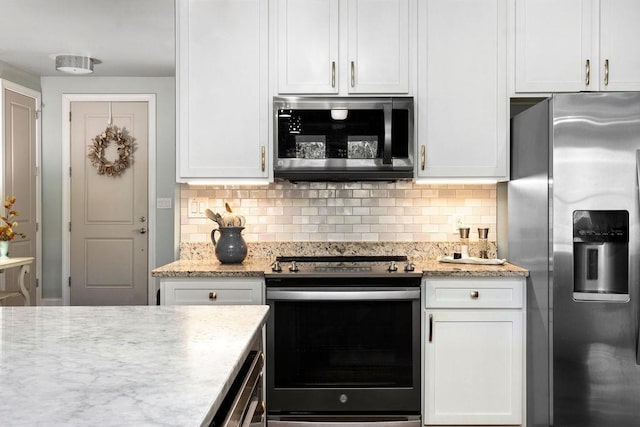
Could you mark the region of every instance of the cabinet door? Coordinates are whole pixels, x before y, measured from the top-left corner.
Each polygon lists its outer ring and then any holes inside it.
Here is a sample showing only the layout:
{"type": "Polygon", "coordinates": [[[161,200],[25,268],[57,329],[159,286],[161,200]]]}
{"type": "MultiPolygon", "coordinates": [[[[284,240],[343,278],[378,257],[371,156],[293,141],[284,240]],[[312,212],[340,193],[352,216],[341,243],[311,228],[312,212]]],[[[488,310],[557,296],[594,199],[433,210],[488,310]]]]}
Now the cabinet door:
{"type": "Polygon", "coordinates": [[[469,177],[507,179],[508,167],[508,104],[506,73],[506,28],[507,16],[506,3],[502,0],[432,0],[419,3],[419,92],[418,139],[420,158],[418,165],[418,178],[444,177],[448,178],[469,177]]]}
{"type": "Polygon", "coordinates": [[[339,85],[338,53],[339,39],[339,7],[338,0],[278,0],[278,90],[279,94],[298,93],[337,93],[339,85]]]}
{"type": "Polygon", "coordinates": [[[192,180],[212,178],[268,178],[267,158],[269,135],[268,57],[268,2],[260,0],[177,0],[177,53],[178,118],[177,181],[182,182],[192,180]]]}
{"type": "Polygon", "coordinates": [[[522,312],[518,310],[427,310],[425,333],[425,399],[424,424],[448,425],[481,424],[522,424],[523,354],[522,312]]]}
{"type": "Polygon", "coordinates": [[[598,66],[600,70],[600,89],[615,91],[636,91],[640,90],[640,35],[640,2],[636,0],[600,0],[600,62],[598,66]]]}
{"type": "Polygon", "coordinates": [[[515,45],[515,92],[552,92],[598,90],[597,14],[593,6],[593,0],[516,0],[515,45]]]}
{"type": "Polygon", "coordinates": [[[409,89],[409,0],[348,0],[348,61],[346,65],[348,76],[348,89],[350,93],[407,93],[409,89]]]}

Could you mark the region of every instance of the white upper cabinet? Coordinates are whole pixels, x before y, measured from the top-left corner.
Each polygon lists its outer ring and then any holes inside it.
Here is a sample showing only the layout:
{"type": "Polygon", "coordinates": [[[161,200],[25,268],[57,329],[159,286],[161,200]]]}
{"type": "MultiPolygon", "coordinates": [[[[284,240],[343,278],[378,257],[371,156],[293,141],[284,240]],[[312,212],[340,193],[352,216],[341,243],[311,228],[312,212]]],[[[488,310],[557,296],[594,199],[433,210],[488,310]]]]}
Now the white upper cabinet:
{"type": "Polygon", "coordinates": [[[410,0],[278,0],[278,94],[340,94],[344,95],[362,93],[374,94],[385,93],[405,94],[409,92],[410,15],[410,0]]]}
{"type": "Polygon", "coordinates": [[[278,87],[280,93],[338,93],[339,66],[339,0],[278,0],[278,87]]]}
{"type": "Polygon", "coordinates": [[[640,90],[640,48],[637,42],[640,37],[640,26],[636,25],[640,17],[640,3],[636,0],[516,0],[515,17],[515,92],[565,92],[621,90],[640,90]]]}
{"type": "Polygon", "coordinates": [[[640,91],[640,0],[600,0],[600,79],[600,90],[621,91],[640,91]]]}
{"type": "Polygon", "coordinates": [[[348,0],[348,92],[353,93],[408,93],[409,87],[409,0],[348,0]]]}
{"type": "Polygon", "coordinates": [[[508,103],[506,69],[507,8],[505,0],[431,0],[419,3],[418,56],[418,150],[417,179],[491,179],[502,180],[508,178],[508,103]]]}
{"type": "Polygon", "coordinates": [[[231,182],[245,180],[269,180],[269,170],[267,157],[269,141],[269,114],[270,108],[268,84],[269,60],[269,17],[268,2],[263,0],[177,0],[177,12],[177,171],[177,182],[218,179],[231,182]]]}

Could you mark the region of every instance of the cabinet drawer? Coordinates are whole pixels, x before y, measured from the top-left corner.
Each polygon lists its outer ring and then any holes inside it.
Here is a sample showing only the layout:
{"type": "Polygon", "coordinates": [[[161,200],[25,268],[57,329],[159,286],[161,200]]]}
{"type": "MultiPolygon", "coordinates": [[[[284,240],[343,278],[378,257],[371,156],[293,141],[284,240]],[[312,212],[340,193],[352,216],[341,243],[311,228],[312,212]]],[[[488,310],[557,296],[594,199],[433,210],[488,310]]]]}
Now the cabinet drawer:
{"type": "Polygon", "coordinates": [[[518,277],[498,278],[494,277],[488,278],[477,278],[435,278],[425,279],[425,307],[430,308],[523,308],[525,278],[518,277]]]}
{"type": "Polygon", "coordinates": [[[227,279],[207,280],[198,280],[194,279],[193,281],[186,280],[176,281],[163,281],[161,284],[161,305],[217,305],[215,304],[242,305],[261,304],[263,300],[262,296],[263,292],[262,280],[227,279]]]}

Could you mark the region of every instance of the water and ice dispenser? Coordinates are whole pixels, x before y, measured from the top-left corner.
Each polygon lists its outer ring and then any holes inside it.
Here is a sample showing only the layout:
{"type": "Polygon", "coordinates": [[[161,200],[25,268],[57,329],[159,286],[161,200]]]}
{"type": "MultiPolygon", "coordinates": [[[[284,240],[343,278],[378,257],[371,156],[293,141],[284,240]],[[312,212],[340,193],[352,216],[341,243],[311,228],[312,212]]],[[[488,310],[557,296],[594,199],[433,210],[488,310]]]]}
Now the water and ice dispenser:
{"type": "Polygon", "coordinates": [[[575,300],[590,301],[613,301],[624,302],[629,301],[629,216],[628,211],[622,210],[609,211],[599,210],[575,210],[573,214],[573,252],[574,286],[573,296],[575,300]]]}

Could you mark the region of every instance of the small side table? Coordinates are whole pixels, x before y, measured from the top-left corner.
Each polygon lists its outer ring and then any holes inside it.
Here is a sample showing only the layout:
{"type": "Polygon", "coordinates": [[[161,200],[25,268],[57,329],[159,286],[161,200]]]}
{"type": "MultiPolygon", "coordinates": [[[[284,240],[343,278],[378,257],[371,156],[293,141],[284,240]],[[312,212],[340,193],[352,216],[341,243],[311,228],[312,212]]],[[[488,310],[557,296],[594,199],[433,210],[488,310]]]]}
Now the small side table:
{"type": "Polygon", "coordinates": [[[25,302],[25,306],[30,306],[30,296],[25,284],[25,276],[30,270],[30,264],[34,261],[34,257],[16,257],[4,260],[0,260],[0,271],[4,270],[8,268],[20,267],[20,271],[18,280],[19,284],[19,291],[0,291],[0,300],[15,296],[22,296],[25,302]]]}

